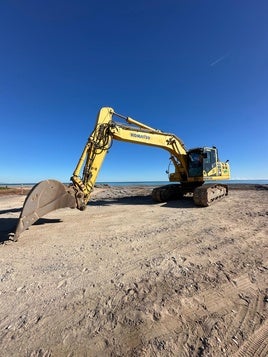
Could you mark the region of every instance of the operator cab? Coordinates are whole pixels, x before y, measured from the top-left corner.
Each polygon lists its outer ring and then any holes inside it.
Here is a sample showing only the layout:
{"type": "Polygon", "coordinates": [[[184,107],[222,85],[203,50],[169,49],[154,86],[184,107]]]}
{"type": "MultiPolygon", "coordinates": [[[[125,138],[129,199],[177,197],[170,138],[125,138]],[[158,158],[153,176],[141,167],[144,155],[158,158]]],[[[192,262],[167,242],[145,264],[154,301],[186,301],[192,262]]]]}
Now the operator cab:
{"type": "Polygon", "coordinates": [[[205,147],[203,148],[198,148],[192,149],[188,151],[188,168],[189,176],[192,177],[199,177],[203,176],[204,171],[208,174],[211,170],[217,166],[218,156],[216,147],[208,148],[209,147],[205,147]]]}

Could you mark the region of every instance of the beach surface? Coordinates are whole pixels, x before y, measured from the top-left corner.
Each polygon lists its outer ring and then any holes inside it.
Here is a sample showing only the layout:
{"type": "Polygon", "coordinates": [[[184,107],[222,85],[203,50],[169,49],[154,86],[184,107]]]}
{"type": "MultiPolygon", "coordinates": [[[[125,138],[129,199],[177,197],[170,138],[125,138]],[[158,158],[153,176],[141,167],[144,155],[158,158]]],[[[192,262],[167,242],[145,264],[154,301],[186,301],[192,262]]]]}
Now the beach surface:
{"type": "Polygon", "coordinates": [[[242,356],[268,356],[268,186],[262,185],[231,185],[228,197],[206,208],[195,207],[190,197],[166,203],[153,203],[150,194],[152,187],[146,186],[116,187],[100,186],[94,190],[91,201],[85,211],[62,209],[50,213],[20,235],[18,242],[8,241],[7,234],[14,229],[28,188],[20,188],[2,191],[0,195],[0,260],[0,344],[1,356],[73,356],[242,356]]]}

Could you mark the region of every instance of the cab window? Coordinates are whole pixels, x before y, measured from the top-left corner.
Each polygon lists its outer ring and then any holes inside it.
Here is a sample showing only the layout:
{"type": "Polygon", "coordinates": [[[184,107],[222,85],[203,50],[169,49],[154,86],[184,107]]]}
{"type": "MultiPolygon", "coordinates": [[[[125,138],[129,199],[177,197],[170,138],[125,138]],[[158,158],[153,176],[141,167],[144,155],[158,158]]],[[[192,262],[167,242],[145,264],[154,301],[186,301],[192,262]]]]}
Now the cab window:
{"type": "Polygon", "coordinates": [[[204,152],[203,167],[206,172],[208,172],[213,169],[216,165],[217,157],[216,153],[216,149],[205,149],[204,152]]]}
{"type": "Polygon", "coordinates": [[[201,152],[190,152],[188,157],[189,171],[189,176],[195,177],[198,176],[202,176],[203,174],[203,157],[201,152]]]}

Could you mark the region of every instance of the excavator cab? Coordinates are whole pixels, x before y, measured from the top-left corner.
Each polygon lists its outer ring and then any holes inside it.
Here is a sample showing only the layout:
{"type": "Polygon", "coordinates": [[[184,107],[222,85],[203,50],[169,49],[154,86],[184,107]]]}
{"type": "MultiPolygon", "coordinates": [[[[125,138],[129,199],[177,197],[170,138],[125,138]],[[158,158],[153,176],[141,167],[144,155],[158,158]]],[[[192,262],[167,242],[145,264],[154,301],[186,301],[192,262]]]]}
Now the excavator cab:
{"type": "Polygon", "coordinates": [[[228,161],[224,163],[219,161],[217,148],[215,146],[211,147],[197,148],[189,150],[187,154],[188,158],[188,177],[203,177],[204,180],[208,180],[227,179],[230,177],[230,173],[228,161]]]}

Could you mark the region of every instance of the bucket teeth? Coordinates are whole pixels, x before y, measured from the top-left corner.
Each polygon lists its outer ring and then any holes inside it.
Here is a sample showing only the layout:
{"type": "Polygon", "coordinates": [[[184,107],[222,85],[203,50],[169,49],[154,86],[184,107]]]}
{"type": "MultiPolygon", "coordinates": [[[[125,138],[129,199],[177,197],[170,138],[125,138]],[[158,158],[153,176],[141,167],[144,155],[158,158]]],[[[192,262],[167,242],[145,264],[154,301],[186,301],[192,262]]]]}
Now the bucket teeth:
{"type": "Polygon", "coordinates": [[[72,186],[68,187],[58,181],[54,180],[45,180],[35,185],[29,193],[24,203],[15,232],[10,234],[10,238],[17,242],[19,235],[33,224],[40,218],[44,216],[48,213],[57,209],[67,207],[76,208],[75,192],[72,186]]]}

